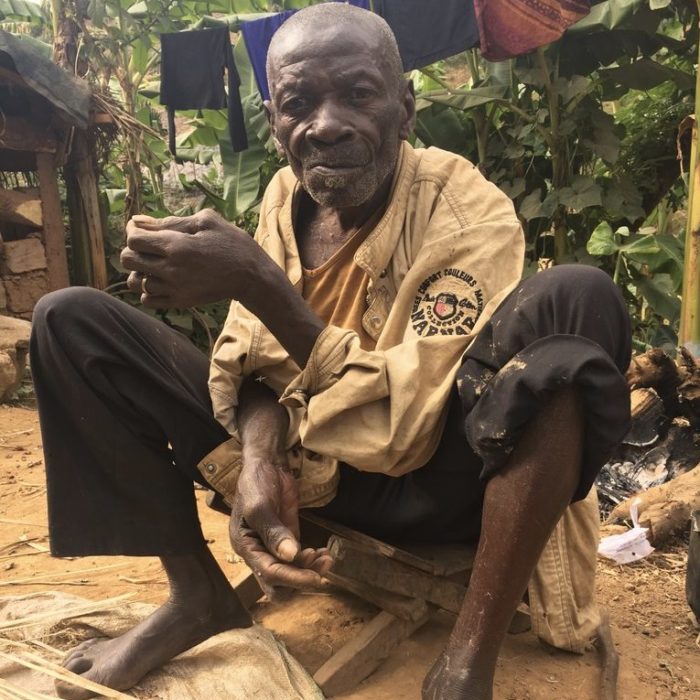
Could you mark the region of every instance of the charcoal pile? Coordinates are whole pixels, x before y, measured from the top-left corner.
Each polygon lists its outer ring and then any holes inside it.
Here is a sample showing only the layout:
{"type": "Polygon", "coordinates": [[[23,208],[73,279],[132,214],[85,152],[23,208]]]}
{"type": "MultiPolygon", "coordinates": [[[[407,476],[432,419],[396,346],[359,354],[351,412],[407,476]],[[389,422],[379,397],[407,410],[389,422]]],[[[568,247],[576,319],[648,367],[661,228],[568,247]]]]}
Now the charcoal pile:
{"type": "Polygon", "coordinates": [[[639,493],[643,501],[640,507],[640,525],[649,526],[659,539],[687,526],[691,509],[700,507],[700,362],[683,348],[677,362],[661,349],[654,349],[635,358],[627,375],[631,393],[632,425],[623,442],[602,470],[597,481],[602,513],[609,523],[621,522],[629,517],[629,501],[639,493]]]}

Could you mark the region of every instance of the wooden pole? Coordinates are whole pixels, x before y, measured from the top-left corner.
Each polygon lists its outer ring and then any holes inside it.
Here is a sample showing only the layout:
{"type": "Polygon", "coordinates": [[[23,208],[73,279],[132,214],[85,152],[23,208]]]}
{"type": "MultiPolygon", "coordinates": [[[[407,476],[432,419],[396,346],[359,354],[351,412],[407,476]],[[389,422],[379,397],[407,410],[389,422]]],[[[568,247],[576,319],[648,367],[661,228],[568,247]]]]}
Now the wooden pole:
{"type": "MultiPolygon", "coordinates": [[[[692,139],[687,222],[685,246],[684,276],[682,296],[679,344],[687,347],[696,357],[700,357],[700,164],[698,156],[698,131],[697,120],[700,114],[700,69],[696,73],[695,116],[692,132],[692,139]]],[[[699,14],[700,17],[700,0],[696,0],[699,14]]],[[[698,46],[698,59],[700,62],[700,40],[698,46]]]]}
{"type": "Polygon", "coordinates": [[[36,155],[40,194],[42,205],[43,231],[43,240],[46,256],[48,272],[49,287],[51,291],[67,287],[70,285],[65,242],[65,231],[63,223],[63,215],[53,154],[37,153],[36,155]]]}
{"type": "Polygon", "coordinates": [[[71,224],[71,238],[75,260],[76,283],[89,285],[103,290],[108,284],[108,276],[105,257],[104,236],[104,227],[100,205],[95,164],[85,132],[76,130],[73,137],[72,152],[69,161],[64,169],[66,186],[69,193],[71,224]]]}

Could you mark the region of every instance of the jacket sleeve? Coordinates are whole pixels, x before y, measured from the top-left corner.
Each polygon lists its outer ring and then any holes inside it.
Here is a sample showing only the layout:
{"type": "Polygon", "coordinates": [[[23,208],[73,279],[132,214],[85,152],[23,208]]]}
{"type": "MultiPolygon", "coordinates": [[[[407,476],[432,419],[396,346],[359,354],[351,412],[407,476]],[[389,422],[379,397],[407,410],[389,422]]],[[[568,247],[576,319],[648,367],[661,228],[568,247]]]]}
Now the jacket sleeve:
{"type": "MultiPolygon", "coordinates": [[[[279,395],[300,369],[265,328],[258,318],[237,301],[232,301],[223,329],[214,346],[209,375],[209,389],[215,418],[227,429],[240,452],[240,439],[237,423],[238,396],[244,380],[251,375],[259,377],[279,395]]],[[[277,213],[289,195],[295,179],[285,168],[276,174],[266,191],[261,207],[261,217],[255,239],[274,261],[285,268],[284,249],[279,246],[271,248],[269,231],[275,224],[277,213]]],[[[299,425],[303,411],[290,407],[288,411],[289,416],[288,449],[299,443],[299,425]]]]}
{"type": "Polygon", "coordinates": [[[362,470],[381,472],[397,476],[422,466],[431,457],[439,441],[444,423],[445,408],[462,355],[473,338],[521,277],[524,247],[521,227],[508,203],[497,218],[428,234],[400,286],[386,325],[401,326],[403,336],[389,348],[378,345],[376,351],[362,351],[357,333],[329,325],[319,336],[306,367],[291,382],[280,400],[286,405],[306,408],[299,426],[303,447],[335,458],[362,470]],[[474,309],[467,333],[463,324],[458,331],[449,321],[441,322],[454,308],[474,309]],[[432,324],[422,320],[425,312],[432,314],[432,324]]]}

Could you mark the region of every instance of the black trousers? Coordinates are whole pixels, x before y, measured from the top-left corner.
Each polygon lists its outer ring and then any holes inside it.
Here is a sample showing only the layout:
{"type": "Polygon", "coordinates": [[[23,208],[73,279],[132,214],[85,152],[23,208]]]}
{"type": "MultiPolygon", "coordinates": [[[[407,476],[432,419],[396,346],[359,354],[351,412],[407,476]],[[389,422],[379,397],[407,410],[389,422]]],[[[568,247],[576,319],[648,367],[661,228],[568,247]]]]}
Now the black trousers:
{"type": "MultiPolygon", "coordinates": [[[[35,308],[31,346],[31,364],[38,404],[45,456],[52,554],[59,556],[184,554],[202,545],[202,538],[191,482],[206,484],[195,464],[229,436],[213,417],[207,388],[208,360],[181,335],[147,315],[103,293],[86,288],[72,288],[46,295],[35,308]]],[[[424,467],[400,478],[361,472],[342,464],[338,496],[319,512],[367,533],[393,540],[464,541],[478,538],[485,480],[505,463],[533,414],[562,386],[576,384],[586,409],[586,443],[581,481],[575,498],[584,497],[609,453],[626,432],[629,418],[629,395],[622,375],[630,357],[630,322],[619,292],[605,274],[585,266],[562,266],[525,280],[498,309],[465,355],[450,402],[447,425],[436,453],[424,467]]]]}

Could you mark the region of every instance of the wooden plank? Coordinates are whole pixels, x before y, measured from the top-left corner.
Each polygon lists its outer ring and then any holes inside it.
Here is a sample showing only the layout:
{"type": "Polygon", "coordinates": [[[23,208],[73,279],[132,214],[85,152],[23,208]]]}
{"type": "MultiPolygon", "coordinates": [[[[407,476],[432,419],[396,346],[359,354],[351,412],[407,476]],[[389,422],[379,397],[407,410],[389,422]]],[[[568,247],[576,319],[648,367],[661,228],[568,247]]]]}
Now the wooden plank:
{"type": "Polygon", "coordinates": [[[417,621],[403,620],[383,610],[362,628],[358,634],[320,667],[313,677],[326,696],[334,696],[349,691],[373,672],[389,655],[393,649],[427,621],[430,616],[428,612],[417,621]]]}
{"type": "Polygon", "coordinates": [[[404,620],[419,620],[427,613],[428,607],[425,601],[386,591],[359,581],[338,575],[330,570],[324,577],[335,586],[349,592],[378,607],[404,620]]]}
{"type": "Polygon", "coordinates": [[[355,543],[336,536],[329,541],[329,549],[334,561],[331,569],[335,574],[349,578],[392,592],[428,601],[450,612],[459,613],[466,590],[464,585],[414,568],[403,563],[378,554],[365,551],[357,547],[355,543]]]}
{"type": "Polygon", "coordinates": [[[418,545],[403,545],[404,550],[433,563],[433,574],[440,576],[450,576],[471,571],[473,567],[476,551],[476,547],[464,544],[454,545],[426,544],[418,545]]]}
{"type": "Polygon", "coordinates": [[[400,548],[386,543],[340,524],[330,521],[304,510],[300,515],[302,522],[302,538],[303,540],[304,521],[318,528],[329,536],[336,535],[354,543],[366,551],[373,552],[406,564],[420,570],[430,573],[434,573],[434,563],[400,548]]]}
{"type": "Polygon", "coordinates": [[[81,131],[75,131],[73,143],[73,155],[76,160],[76,178],[83,209],[88,242],[92,286],[102,290],[108,285],[104,240],[104,227],[99,200],[99,193],[95,166],[93,157],[88,147],[86,133],[81,131]]]}
{"type": "Polygon", "coordinates": [[[33,194],[14,190],[0,189],[0,219],[8,222],[41,228],[42,226],[42,211],[41,202],[37,192],[33,194]]]}
{"type": "Polygon", "coordinates": [[[63,224],[63,216],[57,178],[57,174],[52,156],[46,153],[37,153],[37,166],[42,204],[44,244],[46,255],[50,291],[61,289],[69,286],[69,279],[65,241],[65,230],[63,224]]]}
{"type": "Polygon", "coordinates": [[[263,597],[264,593],[252,571],[244,571],[233,580],[232,586],[239,598],[243,606],[247,609],[251,608],[259,600],[263,597]]]}

